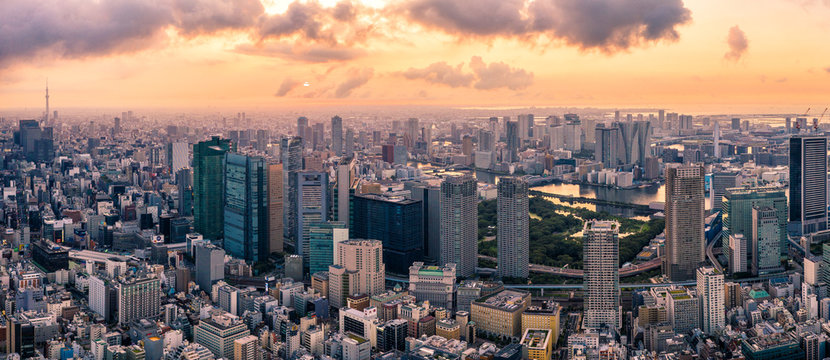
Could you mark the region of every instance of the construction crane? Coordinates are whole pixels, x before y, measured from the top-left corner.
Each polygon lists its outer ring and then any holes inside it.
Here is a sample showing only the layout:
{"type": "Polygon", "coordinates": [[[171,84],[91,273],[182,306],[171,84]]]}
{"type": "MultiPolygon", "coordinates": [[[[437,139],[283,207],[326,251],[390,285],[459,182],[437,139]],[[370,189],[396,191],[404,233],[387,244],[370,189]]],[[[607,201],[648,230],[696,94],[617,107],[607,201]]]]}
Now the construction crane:
{"type": "Polygon", "coordinates": [[[813,125],[814,131],[816,131],[818,130],[818,126],[821,120],[822,120],[828,109],[827,107],[826,107],[818,119],[814,121],[813,125]]]}

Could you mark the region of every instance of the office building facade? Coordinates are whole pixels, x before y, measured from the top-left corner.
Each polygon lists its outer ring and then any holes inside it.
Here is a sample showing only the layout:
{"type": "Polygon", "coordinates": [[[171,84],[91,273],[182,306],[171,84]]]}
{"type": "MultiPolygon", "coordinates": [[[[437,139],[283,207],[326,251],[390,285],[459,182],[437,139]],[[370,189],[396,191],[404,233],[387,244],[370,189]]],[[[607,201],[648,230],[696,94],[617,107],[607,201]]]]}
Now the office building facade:
{"type": "Polygon", "coordinates": [[[222,238],[224,227],[223,217],[224,213],[224,174],[225,154],[230,151],[235,151],[236,146],[230,140],[214,137],[210,140],[199,142],[193,146],[193,181],[194,203],[194,223],[195,231],[201,233],[205,238],[215,240],[222,238]]]}
{"type": "Polygon", "coordinates": [[[380,240],[383,244],[384,256],[384,261],[388,266],[387,270],[400,274],[406,274],[411,264],[423,258],[423,210],[421,201],[395,196],[380,194],[356,194],[352,200],[352,220],[350,224],[350,233],[353,238],[372,239],[380,240]]]}
{"type": "Polygon", "coordinates": [[[791,136],[789,143],[789,216],[788,231],[791,235],[798,236],[810,234],[827,229],[828,216],[827,201],[827,136],[802,135],[804,136],[791,136]]]}
{"type": "Polygon", "coordinates": [[[695,279],[695,270],[704,259],[704,248],[705,244],[704,231],[704,172],[701,165],[684,165],[676,168],[667,169],[665,213],[666,217],[666,254],[663,260],[663,267],[665,275],[672,281],[680,281],[695,279]]]}
{"type": "Polygon", "coordinates": [[[233,153],[226,154],[225,177],[224,228],[224,248],[230,255],[252,262],[265,260],[270,253],[269,227],[267,166],[263,158],[233,153]]]}
{"type": "Polygon", "coordinates": [[[498,253],[498,267],[497,274],[502,277],[527,278],[529,274],[529,210],[528,183],[520,178],[502,177],[497,185],[497,231],[498,253]]]}

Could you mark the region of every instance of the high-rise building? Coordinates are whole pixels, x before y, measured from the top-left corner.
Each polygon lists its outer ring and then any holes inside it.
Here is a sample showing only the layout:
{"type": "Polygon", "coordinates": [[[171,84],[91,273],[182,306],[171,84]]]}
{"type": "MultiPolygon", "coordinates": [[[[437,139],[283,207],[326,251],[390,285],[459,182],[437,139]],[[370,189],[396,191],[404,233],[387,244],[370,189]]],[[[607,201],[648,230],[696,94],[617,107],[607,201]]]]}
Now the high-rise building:
{"type": "Polygon", "coordinates": [[[518,161],[518,153],[520,148],[520,144],[521,140],[519,136],[519,132],[520,132],[518,123],[514,121],[506,121],[506,148],[508,155],[505,161],[509,162],[513,162],[518,161]]]}
{"type": "Polygon", "coordinates": [[[383,244],[383,260],[387,265],[387,270],[400,274],[406,274],[411,264],[422,259],[423,255],[423,210],[421,201],[395,196],[380,194],[358,194],[353,196],[352,219],[350,223],[350,233],[353,238],[373,239],[380,240],[383,244]]]}
{"type": "Polygon", "coordinates": [[[774,208],[766,206],[767,207],[753,207],[752,212],[751,251],[752,255],[751,270],[753,275],[764,275],[782,271],[780,246],[781,240],[781,227],[779,224],[779,212],[774,208]]]}
{"type": "Polygon", "coordinates": [[[122,325],[127,324],[135,320],[156,318],[160,315],[161,303],[161,294],[160,279],[153,277],[132,277],[122,279],[114,285],[117,293],[118,311],[118,323],[122,325]]]}
{"type": "Polygon", "coordinates": [[[233,360],[259,360],[263,357],[261,355],[262,353],[259,338],[253,335],[250,335],[234,340],[233,345],[233,360]]]}
{"type": "Polygon", "coordinates": [[[612,168],[616,167],[619,157],[617,153],[618,149],[618,136],[619,128],[615,127],[605,127],[604,124],[598,124],[595,130],[595,160],[601,162],[605,168],[612,168]]]}
{"type": "Polygon", "coordinates": [[[226,313],[222,313],[200,321],[196,326],[194,332],[194,342],[203,346],[210,350],[216,358],[233,358],[234,354],[234,341],[250,336],[250,332],[244,322],[237,316],[226,313]]]}
{"type": "Polygon", "coordinates": [[[433,261],[438,261],[440,258],[440,235],[441,213],[440,201],[441,197],[441,187],[427,182],[407,182],[404,188],[410,190],[412,199],[421,201],[423,212],[423,248],[423,255],[433,261]]]}
{"type": "Polygon", "coordinates": [[[355,280],[356,284],[351,284],[353,290],[351,293],[365,294],[370,296],[382,293],[385,289],[385,265],[382,260],[383,247],[381,242],[377,240],[352,239],[339,243],[335,260],[335,264],[343,267],[348,271],[356,271],[358,275],[355,280]]]}
{"type": "Polygon", "coordinates": [[[329,196],[328,173],[324,172],[304,171],[289,171],[288,201],[291,212],[291,217],[285,225],[289,230],[289,238],[294,246],[296,253],[303,256],[305,264],[309,264],[309,225],[328,221],[328,202],[329,196]]]}
{"type": "Polygon", "coordinates": [[[442,267],[436,266],[427,266],[422,262],[415,262],[409,269],[409,294],[415,297],[418,302],[429,301],[430,306],[442,307],[451,312],[455,311],[453,304],[456,292],[456,265],[451,263],[442,267]]]}
{"type": "Polygon", "coordinates": [[[269,253],[283,252],[283,239],[284,235],[283,222],[284,199],[283,194],[284,188],[283,183],[284,179],[283,168],[283,164],[274,164],[272,163],[267,165],[268,212],[268,225],[269,253]]]}
{"type": "Polygon", "coordinates": [[[281,161],[283,164],[283,170],[287,173],[288,171],[301,170],[303,169],[303,161],[302,138],[298,137],[293,137],[289,138],[283,138],[280,143],[280,151],[281,161]]]}
{"type": "Polygon", "coordinates": [[[335,218],[334,220],[342,222],[349,226],[351,206],[350,205],[350,200],[356,178],[355,175],[355,162],[354,158],[348,157],[344,157],[340,161],[336,168],[336,182],[334,201],[334,210],[333,214],[335,218]]]}
{"type": "Polygon", "coordinates": [[[612,125],[620,130],[617,133],[618,136],[617,147],[618,162],[622,164],[637,164],[641,166],[645,163],[645,159],[649,156],[649,152],[651,139],[651,124],[647,121],[636,121],[630,122],[618,122],[612,125]]]}
{"type": "Polygon", "coordinates": [[[189,144],[185,142],[174,142],[168,144],[167,160],[171,173],[175,174],[182,169],[190,166],[189,144]]]}
{"type": "Polygon", "coordinates": [[[354,143],[355,145],[354,136],[354,130],[351,128],[347,128],[345,132],[344,139],[344,156],[350,157],[354,155],[354,143]]]}
{"type": "MultiPolygon", "coordinates": [[[[779,235],[779,248],[781,254],[786,254],[788,241],[787,236],[787,200],[785,190],[779,187],[769,186],[759,187],[743,186],[727,189],[722,199],[722,215],[723,247],[724,255],[731,261],[734,257],[731,251],[732,247],[728,242],[732,234],[742,234],[747,241],[751,241],[752,233],[752,208],[757,207],[769,207],[775,209],[778,217],[779,235]]],[[[746,264],[753,264],[752,246],[748,248],[746,264]]],[[[736,272],[730,264],[730,272],[736,272]]]]}
{"type": "MultiPolygon", "coordinates": [[[[719,121],[715,119],[713,129],[713,154],[715,158],[720,158],[720,130],[719,121]]],[[[786,132],[789,133],[789,131],[786,132]]],[[[789,125],[789,120],[788,123],[789,125]]]]}
{"type": "Polygon", "coordinates": [[[209,244],[203,244],[195,247],[195,263],[196,282],[203,291],[210,292],[214,283],[224,279],[224,262],[225,252],[222,248],[209,244]]]}
{"type": "Polygon", "coordinates": [[[224,248],[230,255],[253,262],[258,261],[264,261],[270,253],[269,226],[267,167],[264,158],[234,153],[227,153],[226,157],[225,172],[224,233],[224,248]]]}
{"type": "Polygon", "coordinates": [[[789,154],[790,158],[789,163],[789,219],[788,230],[791,235],[798,236],[813,233],[827,229],[828,216],[827,201],[827,136],[802,135],[790,137],[789,154]]]}
{"type": "Polygon", "coordinates": [[[349,230],[345,223],[332,221],[328,222],[310,224],[309,233],[310,248],[309,259],[309,270],[311,275],[321,271],[327,271],[329,266],[334,263],[334,255],[338,253],[338,244],[349,239],[349,230]]]}
{"type": "MultiPolygon", "coordinates": [[[[297,136],[305,138],[306,130],[309,126],[309,122],[307,117],[303,116],[297,118],[297,132],[296,134],[297,136]]],[[[311,142],[307,138],[306,143],[307,143],[311,142]]]]}
{"type": "Polygon", "coordinates": [[[444,265],[450,263],[456,263],[458,276],[470,277],[474,275],[477,266],[478,242],[477,184],[475,179],[469,175],[447,177],[441,184],[441,220],[440,233],[441,244],[439,264],[444,265]]]}
{"type": "Polygon", "coordinates": [[[38,162],[50,162],[54,157],[53,127],[41,127],[40,123],[36,120],[19,120],[19,129],[14,135],[15,143],[20,146],[27,161],[38,162]]]}
{"type": "Polygon", "coordinates": [[[619,281],[619,222],[592,220],[585,223],[583,231],[583,257],[585,296],[585,314],[583,324],[583,328],[594,329],[608,326],[618,330],[621,326],[621,315],[619,281]]]}
{"type": "MultiPolygon", "coordinates": [[[[338,309],[347,305],[346,298],[353,294],[358,293],[357,288],[357,279],[359,275],[356,270],[349,270],[345,267],[339,264],[329,265],[328,272],[329,287],[328,296],[330,306],[338,309]]],[[[337,254],[335,254],[335,261],[337,261],[337,254]]]]}
{"type": "Polygon", "coordinates": [[[195,231],[202,234],[205,238],[214,240],[222,238],[224,226],[224,176],[225,154],[229,151],[235,151],[235,146],[230,140],[214,137],[210,140],[200,142],[194,145],[193,152],[193,164],[194,216],[194,223],[195,231]]]}
{"type": "Polygon", "coordinates": [[[705,244],[704,231],[704,172],[701,165],[685,165],[677,168],[671,168],[667,170],[665,211],[666,219],[666,255],[663,260],[663,267],[665,275],[672,281],[692,280],[695,276],[695,271],[699,264],[704,261],[704,248],[705,244]]]}
{"type": "Polygon", "coordinates": [[[415,144],[419,139],[420,128],[419,127],[419,120],[416,118],[409,118],[406,122],[405,139],[406,145],[409,149],[413,148],[415,144]]]}
{"type": "Polygon", "coordinates": [[[497,185],[497,231],[498,253],[498,275],[502,277],[527,278],[529,271],[529,210],[528,183],[520,178],[510,177],[502,177],[497,185]]]}
{"type": "Polygon", "coordinates": [[[178,195],[178,211],[180,216],[188,217],[193,215],[193,176],[192,169],[188,168],[181,168],[176,174],[176,179],[178,195]]]}
{"type": "Polygon", "coordinates": [[[702,267],[697,269],[696,276],[697,289],[700,306],[700,318],[702,322],[702,329],[704,333],[711,335],[718,329],[725,325],[725,302],[724,295],[725,289],[723,273],[719,272],[712,267],[702,267]]]}
{"type": "Polygon", "coordinates": [[[332,150],[337,157],[343,154],[343,127],[342,120],[339,116],[335,116],[331,118],[332,150]]]}
{"type": "Polygon", "coordinates": [[[723,196],[725,195],[728,188],[733,188],[739,185],[738,182],[738,178],[739,174],[736,172],[713,172],[711,176],[710,195],[710,200],[712,204],[711,211],[721,210],[721,204],[723,196]]]}

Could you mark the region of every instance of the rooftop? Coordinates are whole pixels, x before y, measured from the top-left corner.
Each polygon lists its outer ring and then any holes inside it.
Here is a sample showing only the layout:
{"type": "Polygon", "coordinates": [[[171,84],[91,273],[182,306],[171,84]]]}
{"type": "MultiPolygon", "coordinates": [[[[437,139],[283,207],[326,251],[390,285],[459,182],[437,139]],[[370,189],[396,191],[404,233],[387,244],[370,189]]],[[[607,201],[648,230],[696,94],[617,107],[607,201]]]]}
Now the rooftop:
{"type": "Polygon", "coordinates": [[[530,292],[515,290],[504,290],[500,292],[484,298],[477,299],[475,302],[476,303],[503,310],[510,311],[517,311],[524,303],[526,298],[528,301],[530,297],[530,292]]]}
{"type": "Polygon", "coordinates": [[[521,344],[526,346],[531,349],[542,349],[546,348],[547,340],[551,330],[547,329],[527,329],[522,339],[521,344]]]}

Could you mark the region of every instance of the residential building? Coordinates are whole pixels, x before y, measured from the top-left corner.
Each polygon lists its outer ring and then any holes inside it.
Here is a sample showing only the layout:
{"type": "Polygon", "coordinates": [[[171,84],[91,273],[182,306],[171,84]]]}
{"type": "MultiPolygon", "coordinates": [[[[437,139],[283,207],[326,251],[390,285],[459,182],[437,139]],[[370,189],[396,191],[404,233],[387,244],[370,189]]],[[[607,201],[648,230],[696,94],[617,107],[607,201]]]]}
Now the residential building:
{"type": "Polygon", "coordinates": [[[607,326],[618,330],[621,326],[621,314],[619,280],[619,223],[614,221],[606,221],[593,220],[585,222],[583,230],[583,257],[585,296],[585,313],[583,323],[583,328],[595,329],[607,326]]]}
{"type": "Polygon", "coordinates": [[[502,277],[519,278],[527,278],[529,274],[529,210],[528,183],[520,178],[508,177],[502,177],[497,184],[497,231],[498,253],[498,265],[497,274],[502,277]]]}
{"type": "Polygon", "coordinates": [[[690,280],[695,277],[695,271],[699,264],[704,261],[705,252],[704,229],[704,172],[701,165],[684,165],[680,167],[667,169],[665,213],[666,217],[666,240],[665,244],[666,254],[663,260],[663,270],[670,281],[679,281],[690,280]]]}
{"type": "Polygon", "coordinates": [[[477,184],[475,179],[470,175],[448,177],[441,185],[441,223],[440,232],[441,246],[439,265],[453,263],[457,264],[457,275],[465,277],[473,276],[478,262],[478,220],[477,197],[477,184]]]}

